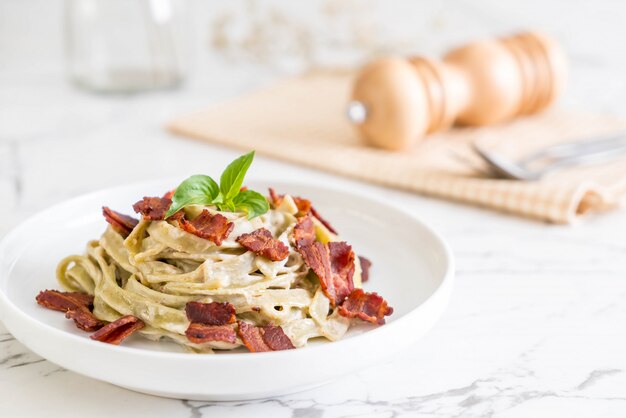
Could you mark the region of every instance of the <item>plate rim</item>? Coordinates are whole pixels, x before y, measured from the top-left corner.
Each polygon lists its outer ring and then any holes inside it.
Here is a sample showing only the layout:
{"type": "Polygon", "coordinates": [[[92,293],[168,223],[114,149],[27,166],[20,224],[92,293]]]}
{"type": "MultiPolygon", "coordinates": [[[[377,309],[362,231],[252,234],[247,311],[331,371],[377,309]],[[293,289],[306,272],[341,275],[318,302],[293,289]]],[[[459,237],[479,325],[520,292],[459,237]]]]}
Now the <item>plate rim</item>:
{"type": "MultiPolygon", "coordinates": [[[[0,287],[0,319],[10,331],[9,327],[4,321],[6,309],[10,309],[12,314],[20,316],[24,320],[44,329],[62,338],[69,338],[68,342],[74,342],[84,345],[85,349],[99,350],[104,349],[133,356],[137,355],[143,358],[149,357],[190,362],[223,362],[248,360],[302,355],[302,351],[314,354],[347,346],[357,341],[394,331],[400,327],[409,323],[411,318],[418,315],[428,303],[453,287],[455,272],[455,260],[454,255],[447,241],[433,228],[414,213],[400,206],[394,206],[379,196],[368,195],[359,191],[349,190],[343,187],[314,184],[312,181],[300,180],[273,179],[269,177],[258,177],[246,182],[251,184],[258,183],[306,187],[346,194],[365,200],[369,200],[398,212],[410,218],[434,238],[440,246],[446,262],[443,277],[438,285],[426,299],[400,317],[382,326],[374,327],[352,338],[342,339],[325,344],[304,347],[299,349],[257,353],[253,356],[245,355],[251,353],[235,353],[221,352],[217,355],[200,356],[193,353],[160,351],[136,347],[118,346],[99,342],[63,330],[32,317],[18,307],[0,287]]],[[[66,205],[71,205],[80,200],[92,198],[101,194],[115,193],[117,190],[146,187],[167,182],[176,183],[176,177],[162,178],[135,182],[108,187],[75,196],[57,203],[33,214],[12,228],[0,241],[0,258],[2,257],[6,247],[27,224],[66,205]]],[[[7,271],[0,269],[0,279],[5,278],[7,271]]]]}

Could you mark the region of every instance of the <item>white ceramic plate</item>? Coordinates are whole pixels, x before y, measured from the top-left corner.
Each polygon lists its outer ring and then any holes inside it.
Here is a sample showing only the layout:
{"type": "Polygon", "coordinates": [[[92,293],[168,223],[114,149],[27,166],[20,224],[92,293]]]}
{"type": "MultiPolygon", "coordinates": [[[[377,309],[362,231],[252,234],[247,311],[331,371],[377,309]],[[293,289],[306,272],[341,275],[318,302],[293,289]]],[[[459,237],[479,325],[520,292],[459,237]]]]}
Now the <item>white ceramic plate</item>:
{"type": "Polygon", "coordinates": [[[36,215],[13,230],[0,244],[0,318],[15,337],[36,353],[61,366],[80,374],[141,392],[169,397],[199,400],[222,400],[249,399],[288,393],[312,387],[392,357],[396,351],[410,347],[435,323],[447,304],[453,280],[453,259],[448,247],[438,235],[411,214],[384,202],[345,191],[301,184],[274,182],[248,184],[255,189],[264,191],[269,184],[281,193],[289,193],[311,199],[316,207],[354,248],[356,252],[371,259],[373,264],[365,290],[375,290],[386,298],[395,310],[385,326],[378,327],[363,325],[352,328],[342,341],[335,342],[311,342],[307,348],[267,353],[230,353],[214,355],[200,355],[184,352],[174,344],[147,341],[139,336],[132,336],[120,347],[93,341],[61,313],[42,308],[36,304],[35,297],[40,290],[59,288],[55,278],[55,266],[67,254],[82,253],[87,241],[99,237],[105,226],[100,207],[106,205],[125,213],[132,213],[131,205],[143,196],[159,195],[179,183],[174,180],[139,184],[96,192],[62,203],[36,215]]]}

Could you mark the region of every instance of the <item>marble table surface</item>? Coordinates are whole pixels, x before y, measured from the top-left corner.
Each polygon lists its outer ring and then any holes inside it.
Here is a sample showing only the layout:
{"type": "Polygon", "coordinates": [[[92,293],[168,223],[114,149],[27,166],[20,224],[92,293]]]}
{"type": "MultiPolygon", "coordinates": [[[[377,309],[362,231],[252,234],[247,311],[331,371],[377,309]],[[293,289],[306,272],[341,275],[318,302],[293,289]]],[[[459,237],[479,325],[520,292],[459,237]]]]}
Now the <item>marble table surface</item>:
{"type": "MultiPolygon", "coordinates": [[[[575,227],[550,225],[365,184],[259,157],[251,178],[285,177],[308,182],[333,183],[339,187],[378,195],[412,211],[443,234],[455,253],[458,270],[451,303],[440,322],[417,344],[391,360],[310,391],[263,400],[219,403],[165,399],[139,394],[69,372],[37,356],[13,338],[0,323],[0,417],[224,417],[255,416],[306,418],[357,416],[368,417],[496,416],[501,417],[626,417],[626,215],[620,211],[590,218],[575,227]]],[[[126,96],[96,96],[72,87],[63,77],[62,61],[57,57],[43,63],[26,57],[24,50],[0,44],[5,57],[13,59],[11,66],[0,61],[0,238],[19,221],[55,203],[95,189],[159,177],[183,177],[198,172],[212,171],[237,154],[235,150],[171,136],[162,127],[171,117],[267,83],[278,75],[272,69],[234,64],[218,57],[181,90],[126,96]]],[[[626,86],[618,60],[614,43],[598,53],[569,32],[575,71],[572,93],[564,104],[586,106],[625,115],[626,86]]]]}

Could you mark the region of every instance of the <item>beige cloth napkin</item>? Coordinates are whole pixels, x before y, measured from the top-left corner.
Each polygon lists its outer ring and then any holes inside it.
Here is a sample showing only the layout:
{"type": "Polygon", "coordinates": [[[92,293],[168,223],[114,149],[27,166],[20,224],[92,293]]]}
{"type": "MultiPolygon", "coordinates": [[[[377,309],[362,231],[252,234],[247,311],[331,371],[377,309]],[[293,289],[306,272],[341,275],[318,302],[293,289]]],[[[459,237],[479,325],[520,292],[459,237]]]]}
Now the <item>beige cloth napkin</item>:
{"type": "Polygon", "coordinates": [[[478,128],[460,128],[430,136],[406,152],[393,152],[372,148],[363,144],[344,116],[353,73],[345,71],[320,71],[285,81],[199,112],[172,120],[169,128],[175,133],[234,146],[243,150],[255,149],[259,153],[327,171],[385,185],[483,206],[519,215],[560,223],[570,223],[585,214],[615,208],[626,195],[626,157],[604,164],[559,171],[537,182],[523,182],[491,179],[483,174],[484,165],[472,151],[470,144],[474,142],[507,156],[516,157],[554,143],[593,138],[623,130],[626,126],[625,121],[603,115],[555,110],[497,126],[478,128]]]}

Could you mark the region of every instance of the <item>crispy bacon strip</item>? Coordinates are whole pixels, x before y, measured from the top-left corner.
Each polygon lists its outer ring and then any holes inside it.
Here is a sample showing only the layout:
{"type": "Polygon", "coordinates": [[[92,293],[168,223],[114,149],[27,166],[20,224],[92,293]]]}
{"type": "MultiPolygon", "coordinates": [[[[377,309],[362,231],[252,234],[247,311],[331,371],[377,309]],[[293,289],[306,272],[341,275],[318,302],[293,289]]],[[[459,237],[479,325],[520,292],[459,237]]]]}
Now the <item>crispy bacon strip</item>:
{"type": "Polygon", "coordinates": [[[263,327],[258,327],[243,321],[238,321],[238,334],[246,347],[252,352],[260,352],[286,350],[295,348],[281,327],[272,325],[267,325],[263,327]]]}
{"type": "Polygon", "coordinates": [[[339,308],[339,314],[345,317],[352,318],[358,318],[368,322],[381,325],[385,323],[384,317],[392,314],[393,310],[383,298],[376,293],[367,293],[360,289],[354,289],[347,299],[343,303],[339,308]]]}
{"type": "MultiPolygon", "coordinates": [[[[311,202],[307,199],[302,198],[297,196],[291,196],[298,209],[298,214],[297,212],[296,217],[304,216],[310,212],[311,208],[311,202]]],[[[269,192],[272,203],[275,207],[279,206],[282,202],[285,195],[281,195],[277,194],[273,188],[269,188],[269,192]]]]}
{"type": "Polygon", "coordinates": [[[91,310],[93,308],[94,296],[86,293],[78,292],[64,292],[65,295],[69,296],[78,302],[86,307],[91,310]]]}
{"type": "Polygon", "coordinates": [[[274,238],[271,232],[265,228],[261,228],[249,233],[242,234],[235,240],[246,249],[273,261],[279,261],[285,259],[289,254],[289,248],[282,242],[274,238]]]}
{"type": "MultiPolygon", "coordinates": [[[[311,204],[310,200],[295,196],[291,196],[298,209],[298,214],[297,212],[296,217],[300,217],[305,216],[310,213],[314,217],[318,219],[331,233],[337,234],[336,230],[332,227],[330,223],[322,217],[316,209],[311,204]]],[[[274,207],[279,206],[284,198],[284,195],[277,194],[273,188],[269,188],[270,198],[274,206],[274,207]]]]}
{"type": "Polygon", "coordinates": [[[207,239],[213,242],[217,245],[221,245],[223,240],[227,238],[234,226],[233,222],[229,222],[227,218],[220,214],[211,214],[208,210],[204,209],[200,215],[190,221],[184,218],[179,219],[179,224],[182,229],[186,231],[202,238],[207,239]]]}
{"type": "Polygon", "coordinates": [[[289,338],[284,332],[280,326],[266,325],[261,330],[262,338],[265,343],[271,350],[276,351],[291,349],[295,349],[295,347],[289,338]]]}
{"type": "Polygon", "coordinates": [[[297,217],[304,216],[310,212],[311,212],[312,208],[311,202],[307,199],[302,198],[295,196],[296,197],[291,196],[298,209],[298,213],[296,215],[297,217]]]}
{"type": "Polygon", "coordinates": [[[230,343],[236,343],[236,333],[232,326],[224,325],[208,325],[192,322],[187,329],[185,334],[190,342],[199,344],[207,342],[218,341],[230,343]]]}
{"type": "Polygon", "coordinates": [[[133,205],[133,208],[136,213],[141,213],[144,220],[163,220],[172,202],[171,199],[164,197],[145,197],[133,205]]]}
{"type": "Polygon", "coordinates": [[[96,331],[104,326],[104,323],[95,317],[92,312],[85,307],[77,309],[68,310],[65,315],[67,319],[72,319],[77,327],[83,331],[92,332],[96,331]]]}
{"type": "Polygon", "coordinates": [[[39,293],[36,298],[38,304],[49,309],[65,312],[68,319],[73,319],[77,327],[85,331],[92,332],[105,325],[95,317],[91,311],[93,304],[93,296],[85,293],[75,292],[61,292],[54,290],[46,290],[39,293]]]}
{"type": "Polygon", "coordinates": [[[180,210],[166,219],[169,221],[176,221],[179,227],[180,225],[181,220],[185,219],[185,214],[184,210],[180,210]]]}
{"type": "Polygon", "coordinates": [[[355,266],[354,261],[355,254],[352,250],[351,246],[344,242],[331,242],[325,245],[317,241],[312,243],[299,246],[297,250],[303,257],[305,262],[316,274],[319,278],[322,289],[325,294],[329,299],[333,307],[341,304],[346,297],[351,293],[354,288],[353,278],[355,266]]]}
{"type": "Polygon", "coordinates": [[[298,218],[295,227],[294,225],[293,236],[296,248],[311,244],[315,241],[316,237],[314,226],[311,217],[307,215],[303,217],[298,218]]]}
{"type": "Polygon", "coordinates": [[[237,332],[242,341],[249,351],[254,352],[261,352],[272,351],[270,347],[264,342],[262,337],[260,328],[246,322],[242,321],[238,321],[238,330],[237,332]]]}
{"type": "Polygon", "coordinates": [[[369,279],[369,271],[372,264],[372,262],[367,258],[362,256],[358,256],[360,263],[362,272],[361,275],[361,281],[366,283],[369,279]]]}
{"type": "MultiPolygon", "coordinates": [[[[354,288],[353,281],[355,266],[355,255],[351,246],[344,242],[331,242],[327,244],[330,257],[330,262],[332,273],[332,287],[334,290],[336,304],[340,303],[351,293],[354,288]]],[[[331,288],[328,282],[326,287],[331,288]]]]}
{"type": "Polygon", "coordinates": [[[127,237],[138,223],[138,220],[130,216],[122,214],[118,212],[114,211],[107,207],[103,207],[102,212],[105,219],[111,226],[114,230],[124,237],[127,237]]]}
{"type": "Polygon", "coordinates": [[[275,190],[271,187],[269,189],[269,193],[271,201],[271,203],[275,206],[273,207],[279,206],[282,202],[284,195],[278,195],[275,190]]]}
{"type": "Polygon", "coordinates": [[[198,323],[216,326],[231,324],[236,321],[235,313],[236,315],[235,307],[228,302],[213,302],[209,303],[195,302],[188,302],[185,307],[185,311],[188,319],[193,323],[198,323]]]}
{"type": "Polygon", "coordinates": [[[144,327],[144,322],[132,315],[126,315],[113,322],[106,325],[90,336],[90,338],[98,341],[116,345],[118,345],[124,340],[136,331],[144,327]]]}
{"type": "Polygon", "coordinates": [[[172,189],[164,194],[162,198],[165,199],[172,199],[176,191],[176,189],[172,189]]]}
{"type": "MultiPolygon", "coordinates": [[[[298,209],[298,212],[295,217],[299,217],[307,215],[311,209],[311,202],[307,199],[295,196],[291,196],[298,209]]],[[[273,188],[269,188],[270,199],[275,207],[280,206],[283,200],[285,195],[281,195],[277,194],[273,188]]]]}
{"type": "Polygon", "coordinates": [[[272,187],[270,187],[268,188],[271,201],[271,202],[274,206],[278,206],[282,200],[282,196],[279,196],[272,187]]]}
{"type": "Polygon", "coordinates": [[[322,217],[316,209],[315,209],[312,205],[310,209],[311,214],[327,228],[331,233],[336,234],[337,234],[337,232],[327,220],[322,217]]]}
{"type": "Polygon", "coordinates": [[[77,310],[83,308],[90,309],[93,304],[93,296],[84,293],[76,292],[62,292],[55,290],[46,290],[41,292],[35,297],[38,304],[49,309],[65,312],[72,310],[77,310]]]}
{"type": "MultiPolygon", "coordinates": [[[[305,244],[298,247],[297,250],[302,256],[307,266],[309,266],[316,274],[320,278],[320,282],[324,283],[322,286],[325,287],[325,283],[330,281],[332,274],[328,249],[325,245],[317,241],[311,243],[305,244]]],[[[332,297],[327,294],[334,307],[334,294],[332,297]]],[[[326,293],[326,288],[323,288],[324,292],[326,293]]]]}

